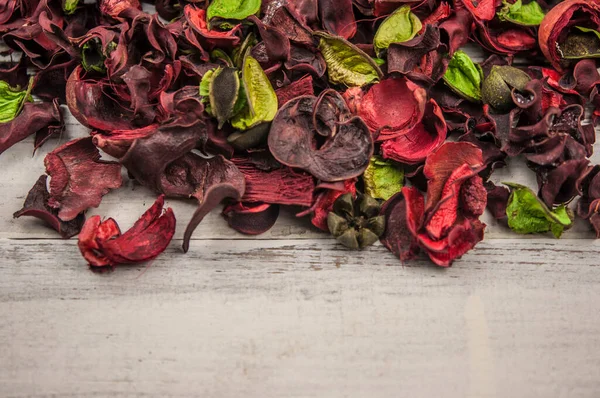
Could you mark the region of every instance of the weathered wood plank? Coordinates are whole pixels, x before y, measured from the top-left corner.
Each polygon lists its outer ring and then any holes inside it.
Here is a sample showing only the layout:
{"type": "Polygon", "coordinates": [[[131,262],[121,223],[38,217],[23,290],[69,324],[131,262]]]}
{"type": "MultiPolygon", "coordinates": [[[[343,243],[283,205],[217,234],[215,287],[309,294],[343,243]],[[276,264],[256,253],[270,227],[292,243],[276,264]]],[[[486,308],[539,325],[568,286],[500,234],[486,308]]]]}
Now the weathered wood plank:
{"type": "Polygon", "coordinates": [[[340,249],[332,240],[260,241],[195,241],[189,255],[180,254],[179,241],[149,266],[123,267],[108,275],[94,274],[83,264],[72,241],[0,240],[0,358],[0,396],[36,397],[63,396],[241,397],[375,396],[450,397],[596,397],[600,387],[600,353],[593,348],[600,344],[600,320],[598,312],[600,274],[596,260],[599,244],[591,241],[506,240],[483,243],[448,271],[419,262],[414,267],[404,267],[380,246],[357,254],[340,249]]]}

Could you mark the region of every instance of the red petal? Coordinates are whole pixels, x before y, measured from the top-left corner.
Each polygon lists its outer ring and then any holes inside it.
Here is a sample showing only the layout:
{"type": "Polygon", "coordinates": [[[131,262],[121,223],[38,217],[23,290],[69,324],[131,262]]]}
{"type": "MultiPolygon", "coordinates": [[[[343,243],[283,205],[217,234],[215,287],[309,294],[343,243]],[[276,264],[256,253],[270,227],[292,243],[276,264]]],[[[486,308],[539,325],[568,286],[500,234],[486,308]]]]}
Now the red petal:
{"type": "Polygon", "coordinates": [[[172,209],[167,209],[163,213],[164,195],[161,195],[155,202],[128,231],[122,235],[116,222],[112,218],[100,223],[100,216],[91,217],[85,224],[79,236],[78,245],[82,254],[89,264],[96,267],[113,266],[120,264],[142,262],[155,258],[167,248],[174,234],[176,221],[172,209]]]}
{"type": "Polygon", "coordinates": [[[115,264],[120,264],[142,262],[155,258],[166,249],[172,238],[175,232],[176,220],[173,212],[170,208],[163,212],[164,199],[164,195],[161,195],[150,209],[148,209],[134,225],[134,226],[122,235],[114,239],[108,240],[100,240],[100,246],[109,259],[115,264]]]}
{"type": "Polygon", "coordinates": [[[474,145],[466,142],[447,142],[434,152],[430,154],[427,158],[424,169],[424,174],[429,181],[428,186],[428,195],[426,208],[430,209],[439,202],[442,197],[442,192],[448,179],[456,169],[465,164],[469,165],[471,169],[477,169],[483,166],[483,160],[482,151],[474,145]]]}
{"type": "Polygon", "coordinates": [[[422,120],[425,108],[427,97],[426,91],[405,78],[388,79],[372,86],[362,98],[356,96],[355,89],[345,95],[351,109],[355,109],[357,114],[363,119],[372,132],[382,130],[377,140],[382,141],[397,137],[407,133],[422,120]]]}
{"type": "Polygon", "coordinates": [[[467,179],[472,177],[475,173],[468,164],[465,163],[455,170],[452,173],[447,179],[443,188],[441,197],[439,201],[435,206],[432,213],[427,222],[426,229],[430,236],[434,239],[440,239],[454,224],[458,217],[459,192],[462,185],[467,179]]]}
{"type": "Polygon", "coordinates": [[[447,132],[447,127],[441,109],[432,98],[428,103],[425,110],[425,116],[422,122],[418,124],[406,134],[383,142],[381,146],[383,157],[392,159],[396,161],[411,164],[419,163],[425,160],[428,154],[435,150],[442,145],[446,138],[447,132]]]}
{"type": "Polygon", "coordinates": [[[458,224],[451,230],[446,238],[440,241],[431,241],[429,237],[425,234],[419,235],[420,242],[426,250],[428,255],[433,262],[439,266],[444,267],[449,267],[455,259],[459,258],[473,248],[479,242],[483,239],[484,233],[485,225],[477,220],[473,221],[464,220],[461,224],[458,224]]]}
{"type": "Polygon", "coordinates": [[[471,13],[473,17],[481,21],[488,21],[492,20],[495,16],[497,3],[502,3],[497,0],[462,0],[462,1],[466,7],[471,13]]]}

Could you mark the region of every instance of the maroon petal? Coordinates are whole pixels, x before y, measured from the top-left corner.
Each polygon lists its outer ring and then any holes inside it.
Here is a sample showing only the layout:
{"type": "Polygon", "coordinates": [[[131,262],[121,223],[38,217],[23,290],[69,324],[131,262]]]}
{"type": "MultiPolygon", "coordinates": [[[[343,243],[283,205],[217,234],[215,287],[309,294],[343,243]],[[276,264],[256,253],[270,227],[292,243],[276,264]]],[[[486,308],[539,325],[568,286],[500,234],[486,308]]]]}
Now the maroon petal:
{"type": "Polygon", "coordinates": [[[84,79],[82,75],[84,72],[82,67],[78,66],[73,72],[67,81],[66,90],[66,98],[69,109],[75,118],[86,127],[105,131],[118,130],[129,130],[139,127],[131,122],[135,119],[133,113],[126,105],[115,100],[116,94],[112,96],[106,94],[110,92],[109,88],[110,84],[108,81],[96,81],[84,79]]]}
{"type": "Polygon", "coordinates": [[[554,169],[549,171],[544,171],[538,174],[538,182],[540,186],[540,196],[547,206],[551,207],[555,204],[561,204],[568,203],[576,196],[581,194],[577,185],[578,180],[583,177],[589,164],[589,160],[585,159],[579,160],[570,160],[566,161],[554,169]]]}
{"type": "Polygon", "coordinates": [[[503,186],[497,186],[491,182],[487,182],[485,185],[487,192],[487,207],[490,212],[495,219],[502,219],[506,217],[506,210],[508,202],[510,195],[509,189],[503,186]]]}
{"type": "Polygon", "coordinates": [[[59,210],[58,215],[61,220],[68,221],[75,219],[80,213],[91,207],[96,207],[100,204],[102,197],[112,189],[119,188],[122,184],[121,165],[115,162],[101,161],[99,152],[92,142],[91,137],[71,141],[54,150],[47,155],[44,161],[47,173],[51,178],[49,191],[51,196],[48,202],[50,206],[59,210]]]}
{"type": "MultiPolygon", "coordinates": [[[[308,96],[303,96],[290,101],[279,110],[272,124],[268,140],[269,149],[275,158],[281,163],[291,167],[303,169],[307,171],[317,178],[324,181],[340,181],[361,175],[368,165],[369,160],[373,153],[373,141],[368,128],[360,118],[354,117],[347,120],[340,120],[335,134],[326,138],[326,142],[317,148],[316,135],[319,135],[313,123],[313,116],[320,101],[316,97],[308,96]]],[[[348,113],[348,109],[341,109],[338,114],[342,116],[348,113]]]]}
{"type": "Polygon", "coordinates": [[[224,199],[228,198],[239,201],[243,194],[243,190],[241,191],[236,187],[228,183],[220,183],[209,187],[203,194],[203,197],[198,208],[192,217],[184,233],[184,239],[182,247],[184,252],[189,251],[189,243],[194,230],[201,222],[206,215],[220,204],[224,199]]]}
{"type": "Polygon", "coordinates": [[[278,99],[278,103],[280,107],[289,101],[299,96],[308,95],[314,96],[313,79],[311,75],[306,75],[300,79],[291,83],[284,87],[275,90],[278,99]]]}
{"type": "Polygon", "coordinates": [[[62,220],[58,217],[58,210],[49,206],[48,202],[50,195],[47,189],[47,175],[42,175],[29,192],[26,198],[22,209],[14,213],[14,217],[18,218],[22,216],[30,216],[38,218],[46,222],[61,235],[65,239],[69,238],[78,234],[82,227],[85,221],[85,216],[82,212],[73,220],[66,222],[62,220]]]}
{"type": "Polygon", "coordinates": [[[422,194],[414,187],[404,187],[401,192],[395,195],[383,204],[381,214],[385,216],[386,220],[386,230],[380,239],[383,245],[394,254],[399,257],[402,262],[409,260],[415,257],[419,251],[419,247],[416,236],[417,230],[422,226],[424,211],[424,199],[422,194]]]}
{"type": "Polygon", "coordinates": [[[231,228],[241,233],[248,235],[259,235],[264,233],[271,229],[277,220],[279,213],[279,206],[268,204],[247,204],[241,202],[225,207],[222,213],[231,228]]]}
{"type": "Polygon", "coordinates": [[[347,40],[356,34],[357,28],[352,5],[352,0],[318,0],[321,21],[325,30],[334,35],[343,37],[347,40]]]}
{"type": "Polygon", "coordinates": [[[40,133],[40,138],[37,142],[36,147],[39,147],[50,135],[62,132],[64,128],[64,123],[57,100],[51,103],[47,102],[41,103],[25,103],[24,107],[17,117],[11,121],[6,123],[0,123],[0,154],[15,144],[35,133],[40,133]]]}

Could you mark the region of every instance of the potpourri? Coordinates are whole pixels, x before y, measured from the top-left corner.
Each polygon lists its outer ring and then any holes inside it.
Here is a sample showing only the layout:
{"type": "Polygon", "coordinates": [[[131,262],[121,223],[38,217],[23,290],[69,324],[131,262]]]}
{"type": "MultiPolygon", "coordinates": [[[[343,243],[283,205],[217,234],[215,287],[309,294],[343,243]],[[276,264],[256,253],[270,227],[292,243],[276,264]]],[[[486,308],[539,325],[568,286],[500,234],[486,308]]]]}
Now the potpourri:
{"type": "Polygon", "coordinates": [[[184,233],[183,250],[188,251],[194,231],[209,212],[224,203],[223,217],[232,229],[250,235],[265,233],[275,224],[282,206],[287,206],[350,249],[362,249],[379,241],[404,263],[423,253],[437,266],[447,267],[483,240],[486,226],[480,219],[485,210],[517,234],[550,233],[558,238],[573,225],[575,217],[584,218],[600,238],[600,166],[590,164],[600,112],[600,79],[596,59],[600,57],[600,0],[158,0],[143,6],[138,0],[0,0],[0,32],[5,49],[0,67],[0,155],[31,134],[35,137],[33,151],[64,131],[63,113],[68,110],[91,134],[60,145],[45,157],[46,174],[38,177],[17,216],[39,217],[66,239],[79,234],[79,251],[94,270],[153,259],[165,250],[175,233],[175,213],[163,208],[165,198],[193,198],[199,204],[184,233]],[[123,184],[123,168],[134,181],[156,193],[158,198],[129,231],[121,232],[116,220],[94,216],[85,220],[85,212],[123,184]],[[524,159],[538,186],[524,186],[514,182],[494,183],[490,176],[517,156],[524,159]],[[467,45],[485,54],[483,62],[470,58],[467,45]]]}

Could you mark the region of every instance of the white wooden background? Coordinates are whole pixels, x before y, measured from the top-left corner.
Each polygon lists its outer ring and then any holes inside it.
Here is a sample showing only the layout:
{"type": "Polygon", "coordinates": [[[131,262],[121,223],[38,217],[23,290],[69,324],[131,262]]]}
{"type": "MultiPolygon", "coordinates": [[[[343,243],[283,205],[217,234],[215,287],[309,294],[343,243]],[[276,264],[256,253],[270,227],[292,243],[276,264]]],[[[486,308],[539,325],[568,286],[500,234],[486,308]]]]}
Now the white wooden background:
{"type": "MultiPolygon", "coordinates": [[[[73,240],[65,241],[33,218],[11,219],[42,171],[44,154],[71,138],[88,133],[66,111],[68,132],[32,156],[32,140],[25,140],[0,156],[0,397],[327,397],[410,397],[563,398],[600,396],[600,245],[582,222],[558,241],[548,236],[518,237],[488,219],[487,239],[448,270],[436,268],[423,258],[404,267],[380,244],[362,252],[349,252],[310,226],[309,222],[284,213],[273,230],[254,239],[231,231],[219,214],[211,214],[197,229],[188,255],[180,250],[182,233],[194,209],[194,202],[169,201],[178,219],[178,232],[166,253],[147,265],[119,267],[114,273],[99,275],[89,271],[73,240]]],[[[152,193],[130,182],[105,197],[100,207],[89,213],[114,217],[126,230],[154,200],[152,193]]],[[[531,173],[518,161],[495,175],[495,180],[534,183],[531,173]]]]}

